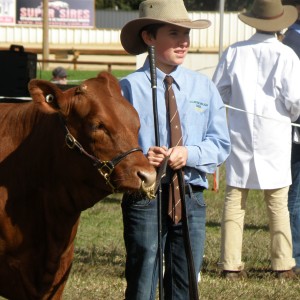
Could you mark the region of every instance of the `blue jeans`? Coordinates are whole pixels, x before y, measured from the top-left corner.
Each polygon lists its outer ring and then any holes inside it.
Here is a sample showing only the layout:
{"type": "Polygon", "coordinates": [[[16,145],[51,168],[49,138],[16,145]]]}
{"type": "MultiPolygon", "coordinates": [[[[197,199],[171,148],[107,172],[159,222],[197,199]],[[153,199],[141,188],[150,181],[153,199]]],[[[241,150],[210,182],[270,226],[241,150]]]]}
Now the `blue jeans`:
{"type": "Polygon", "coordinates": [[[291,167],[292,173],[292,184],[290,187],[288,197],[288,207],[290,215],[291,230],[292,234],[293,252],[293,256],[296,261],[296,267],[300,267],[300,160],[292,159],[292,163],[291,167]]]}
{"type": "MultiPolygon", "coordinates": [[[[125,194],[122,202],[122,206],[124,229],[124,238],[126,250],[126,267],[125,274],[127,285],[125,295],[125,299],[130,300],[151,300],[155,299],[158,276],[159,261],[158,240],[157,207],[157,200],[135,199],[131,196],[125,194]]],[[[162,243],[164,247],[164,261],[165,265],[164,282],[164,299],[171,300],[180,299],[185,300],[189,298],[188,281],[188,272],[182,232],[182,223],[172,224],[171,220],[167,214],[168,198],[168,189],[163,189],[161,197],[162,209],[162,243]]],[[[203,192],[192,192],[190,187],[185,197],[186,201],[190,237],[196,274],[197,277],[202,264],[204,251],[205,239],[205,229],[206,207],[203,197],[203,192]]]]}

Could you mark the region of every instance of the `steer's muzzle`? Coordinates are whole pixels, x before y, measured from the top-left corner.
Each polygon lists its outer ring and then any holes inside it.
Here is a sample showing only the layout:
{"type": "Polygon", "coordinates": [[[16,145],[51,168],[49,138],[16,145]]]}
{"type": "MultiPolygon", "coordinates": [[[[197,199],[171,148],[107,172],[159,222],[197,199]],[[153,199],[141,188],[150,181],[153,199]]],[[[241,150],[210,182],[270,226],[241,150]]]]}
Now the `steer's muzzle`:
{"type": "Polygon", "coordinates": [[[144,181],[142,181],[141,186],[141,192],[146,195],[146,197],[150,199],[154,199],[156,195],[155,190],[156,192],[156,184],[155,180],[151,186],[147,186],[144,181]]]}
{"type": "Polygon", "coordinates": [[[142,182],[141,181],[140,192],[145,195],[146,195],[147,198],[151,199],[155,198],[156,190],[156,173],[154,168],[152,172],[138,172],[138,176],[139,176],[142,182]]]}

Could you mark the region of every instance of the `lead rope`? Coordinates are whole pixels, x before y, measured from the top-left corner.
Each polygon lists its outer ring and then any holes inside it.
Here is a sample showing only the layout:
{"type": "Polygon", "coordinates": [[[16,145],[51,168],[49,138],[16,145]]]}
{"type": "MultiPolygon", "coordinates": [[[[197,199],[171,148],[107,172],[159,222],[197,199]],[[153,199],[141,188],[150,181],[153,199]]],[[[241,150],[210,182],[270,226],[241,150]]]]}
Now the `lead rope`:
{"type": "Polygon", "coordinates": [[[198,300],[200,299],[198,293],[198,284],[196,276],[195,268],[191,245],[190,241],[189,230],[187,215],[186,211],[185,190],[185,186],[184,181],[183,174],[181,170],[177,170],[177,173],[182,204],[182,215],[183,235],[184,243],[187,261],[188,270],[189,284],[189,299],[192,300],[198,300]]]}

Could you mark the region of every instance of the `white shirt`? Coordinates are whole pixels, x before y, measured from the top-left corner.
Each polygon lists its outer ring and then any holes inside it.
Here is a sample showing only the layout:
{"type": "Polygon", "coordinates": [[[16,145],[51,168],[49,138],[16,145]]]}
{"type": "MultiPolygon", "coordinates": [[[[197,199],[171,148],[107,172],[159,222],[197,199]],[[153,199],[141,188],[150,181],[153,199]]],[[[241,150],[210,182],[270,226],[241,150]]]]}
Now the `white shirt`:
{"type": "Polygon", "coordinates": [[[254,189],[272,189],[284,187],[291,184],[290,158],[291,154],[291,127],[290,122],[296,120],[300,113],[300,61],[292,49],[284,45],[276,39],[275,35],[256,33],[249,40],[232,44],[223,54],[212,79],[216,84],[224,102],[233,107],[246,111],[247,113],[231,109],[228,110],[228,123],[232,145],[231,153],[226,162],[226,180],[228,185],[236,187],[254,189]]]}

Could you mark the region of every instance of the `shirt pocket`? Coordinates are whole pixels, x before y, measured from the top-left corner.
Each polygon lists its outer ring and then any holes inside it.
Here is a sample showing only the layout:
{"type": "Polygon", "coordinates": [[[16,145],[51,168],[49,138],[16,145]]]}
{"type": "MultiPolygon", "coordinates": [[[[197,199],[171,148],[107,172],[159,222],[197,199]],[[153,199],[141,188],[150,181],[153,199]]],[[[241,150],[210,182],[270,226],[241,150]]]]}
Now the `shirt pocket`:
{"type": "Polygon", "coordinates": [[[208,114],[208,108],[206,109],[199,109],[196,107],[192,107],[186,112],[182,115],[182,120],[183,137],[186,145],[199,144],[202,140],[207,130],[208,114]]]}

